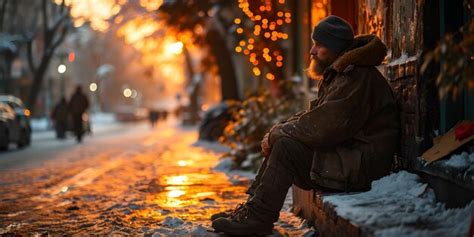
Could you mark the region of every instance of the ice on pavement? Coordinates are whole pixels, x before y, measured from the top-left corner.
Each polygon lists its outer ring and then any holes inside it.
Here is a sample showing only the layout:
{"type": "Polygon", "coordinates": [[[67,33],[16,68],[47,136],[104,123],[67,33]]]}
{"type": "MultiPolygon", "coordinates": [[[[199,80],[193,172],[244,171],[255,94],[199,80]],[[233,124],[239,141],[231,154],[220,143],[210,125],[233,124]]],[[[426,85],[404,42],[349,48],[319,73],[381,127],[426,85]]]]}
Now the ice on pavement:
{"type": "MultiPolygon", "coordinates": [[[[175,213],[168,213],[168,215],[161,224],[162,227],[151,230],[154,236],[184,235],[197,236],[221,236],[211,231],[213,231],[212,227],[210,227],[210,221],[206,223],[193,222],[185,221],[172,215],[175,213]]],[[[290,189],[281,212],[280,213],[280,219],[275,224],[274,232],[272,236],[303,236],[307,237],[315,235],[315,230],[308,225],[307,221],[294,215],[291,211],[292,203],[292,193],[290,189]]],[[[229,180],[233,183],[243,182],[243,180],[253,179],[256,174],[252,172],[239,170],[232,170],[231,159],[229,158],[223,158],[214,168],[213,170],[226,173],[229,180]]],[[[193,145],[211,150],[215,152],[224,152],[228,149],[217,143],[199,141],[193,145]]]]}

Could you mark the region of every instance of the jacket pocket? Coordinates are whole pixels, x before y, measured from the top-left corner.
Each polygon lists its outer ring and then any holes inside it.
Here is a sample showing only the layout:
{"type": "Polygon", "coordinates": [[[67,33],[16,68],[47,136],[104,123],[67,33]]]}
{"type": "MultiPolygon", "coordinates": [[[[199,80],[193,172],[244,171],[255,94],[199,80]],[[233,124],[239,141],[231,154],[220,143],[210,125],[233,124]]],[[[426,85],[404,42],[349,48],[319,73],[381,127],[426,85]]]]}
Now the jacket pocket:
{"type": "Polygon", "coordinates": [[[327,188],[340,190],[344,190],[344,175],[342,171],[342,164],[338,154],[334,148],[333,150],[329,150],[321,151],[319,150],[314,152],[313,157],[311,171],[311,177],[313,181],[318,185],[327,188]]]}
{"type": "Polygon", "coordinates": [[[316,184],[328,188],[348,191],[361,188],[365,186],[365,182],[361,178],[362,174],[361,173],[361,165],[363,156],[363,152],[357,147],[336,146],[338,147],[328,151],[314,151],[311,172],[311,177],[316,184]]]}
{"type": "Polygon", "coordinates": [[[347,191],[351,190],[360,186],[361,169],[361,165],[363,156],[363,152],[357,147],[348,147],[340,146],[336,149],[341,161],[342,167],[342,171],[344,178],[346,192],[347,191]]]}

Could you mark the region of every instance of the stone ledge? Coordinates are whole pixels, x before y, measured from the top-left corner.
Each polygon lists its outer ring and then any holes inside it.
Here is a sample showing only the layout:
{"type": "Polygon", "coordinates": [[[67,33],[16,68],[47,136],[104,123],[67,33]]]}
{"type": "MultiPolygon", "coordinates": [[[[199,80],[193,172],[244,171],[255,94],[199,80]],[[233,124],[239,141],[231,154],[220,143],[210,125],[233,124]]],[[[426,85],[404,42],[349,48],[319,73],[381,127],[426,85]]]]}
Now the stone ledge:
{"type": "Polygon", "coordinates": [[[352,237],[367,236],[361,229],[359,226],[342,217],[338,216],[333,205],[328,204],[324,205],[323,202],[323,197],[333,195],[337,193],[324,193],[314,190],[309,191],[303,190],[295,186],[293,186],[294,213],[303,217],[315,226],[317,231],[320,235],[325,237],[342,236],[352,237]]]}
{"type": "Polygon", "coordinates": [[[474,218],[469,218],[474,212],[474,200],[460,209],[447,209],[445,205],[436,200],[433,190],[423,183],[421,178],[415,174],[402,171],[373,182],[371,191],[356,193],[332,193],[303,190],[293,186],[293,209],[294,213],[303,217],[310,223],[315,226],[319,236],[327,237],[338,236],[358,237],[375,236],[400,236],[417,234],[425,236],[465,236],[474,218]]]}

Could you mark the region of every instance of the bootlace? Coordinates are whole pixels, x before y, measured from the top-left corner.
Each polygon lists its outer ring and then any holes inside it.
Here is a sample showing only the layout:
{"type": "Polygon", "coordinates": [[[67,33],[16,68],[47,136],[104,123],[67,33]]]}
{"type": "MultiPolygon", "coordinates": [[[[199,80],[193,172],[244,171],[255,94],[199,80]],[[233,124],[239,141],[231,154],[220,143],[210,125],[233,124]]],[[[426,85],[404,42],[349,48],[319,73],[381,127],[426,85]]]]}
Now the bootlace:
{"type": "Polygon", "coordinates": [[[238,208],[232,214],[232,218],[237,221],[240,222],[245,219],[247,219],[249,215],[249,211],[248,207],[244,204],[240,204],[238,208]]]}
{"type": "Polygon", "coordinates": [[[244,206],[245,202],[242,202],[236,205],[236,207],[230,212],[233,214],[237,212],[244,206]]]}

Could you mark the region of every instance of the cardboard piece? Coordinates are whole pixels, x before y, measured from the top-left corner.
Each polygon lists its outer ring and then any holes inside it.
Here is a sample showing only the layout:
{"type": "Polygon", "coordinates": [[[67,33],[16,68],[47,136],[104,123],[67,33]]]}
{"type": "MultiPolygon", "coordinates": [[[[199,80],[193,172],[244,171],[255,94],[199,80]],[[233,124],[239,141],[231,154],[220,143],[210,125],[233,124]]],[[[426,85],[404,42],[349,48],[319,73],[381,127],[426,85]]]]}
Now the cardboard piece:
{"type": "MultiPolygon", "coordinates": [[[[434,146],[422,154],[422,159],[427,161],[427,165],[446,156],[461,146],[474,139],[474,134],[462,140],[457,140],[455,134],[455,130],[454,128],[447,133],[434,139],[434,146]]],[[[465,123],[470,123],[473,121],[463,121],[455,126],[455,128],[459,125],[465,123]]]]}

